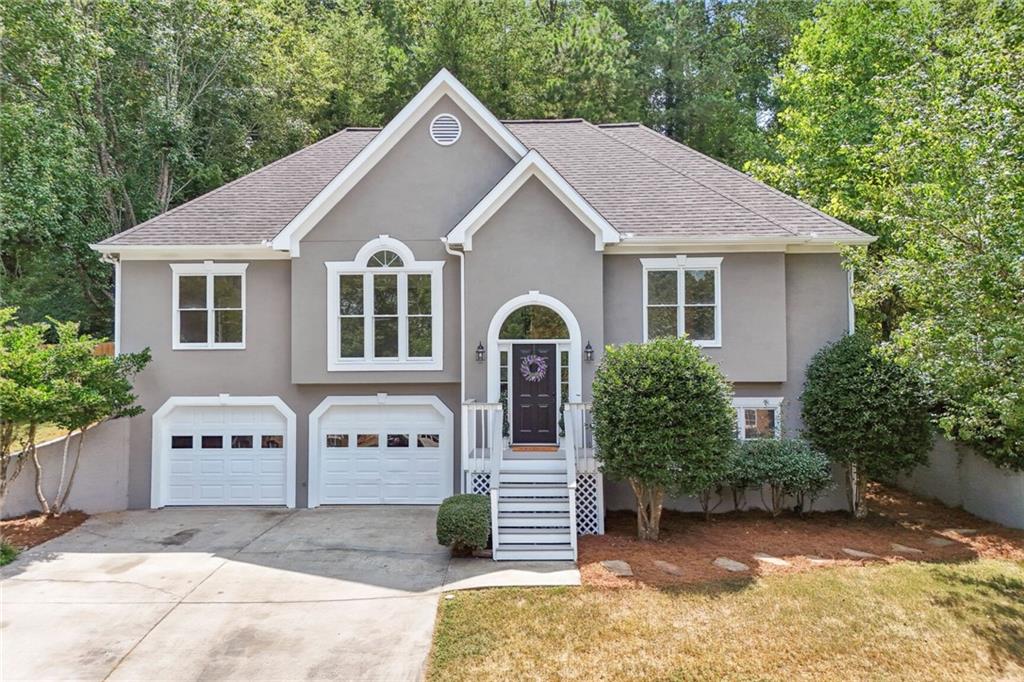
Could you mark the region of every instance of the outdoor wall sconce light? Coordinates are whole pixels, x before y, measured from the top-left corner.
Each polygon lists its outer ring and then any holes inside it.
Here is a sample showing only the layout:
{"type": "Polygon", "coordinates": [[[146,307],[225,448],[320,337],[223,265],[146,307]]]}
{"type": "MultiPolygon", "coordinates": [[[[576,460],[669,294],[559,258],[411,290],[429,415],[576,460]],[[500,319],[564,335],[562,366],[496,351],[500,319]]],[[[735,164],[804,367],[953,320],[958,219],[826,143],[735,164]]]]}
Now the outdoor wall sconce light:
{"type": "Polygon", "coordinates": [[[594,359],[594,350],[589,340],[584,350],[584,358],[586,362],[592,362],[594,359]]]}
{"type": "Polygon", "coordinates": [[[483,362],[486,357],[486,352],[482,342],[478,342],[475,352],[476,360],[478,362],[483,362]]]}

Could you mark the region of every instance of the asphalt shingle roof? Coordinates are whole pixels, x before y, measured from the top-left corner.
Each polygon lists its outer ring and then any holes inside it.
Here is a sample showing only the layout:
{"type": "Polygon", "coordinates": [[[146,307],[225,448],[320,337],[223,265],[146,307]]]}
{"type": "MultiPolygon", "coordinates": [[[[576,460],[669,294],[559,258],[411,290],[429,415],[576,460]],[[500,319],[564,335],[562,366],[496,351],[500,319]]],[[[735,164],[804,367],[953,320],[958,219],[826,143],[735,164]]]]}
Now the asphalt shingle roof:
{"type": "MultiPolygon", "coordinates": [[[[823,238],[863,237],[861,232],[755,180],[639,124],[594,125],[579,119],[551,121],[510,121],[505,124],[528,148],[536,149],[599,212],[621,233],[641,237],[677,237],[681,239],[798,238],[816,235],[823,238]]],[[[226,245],[259,244],[274,237],[336,176],[377,133],[377,129],[349,128],[102,242],[107,247],[127,245],[226,245]]]]}

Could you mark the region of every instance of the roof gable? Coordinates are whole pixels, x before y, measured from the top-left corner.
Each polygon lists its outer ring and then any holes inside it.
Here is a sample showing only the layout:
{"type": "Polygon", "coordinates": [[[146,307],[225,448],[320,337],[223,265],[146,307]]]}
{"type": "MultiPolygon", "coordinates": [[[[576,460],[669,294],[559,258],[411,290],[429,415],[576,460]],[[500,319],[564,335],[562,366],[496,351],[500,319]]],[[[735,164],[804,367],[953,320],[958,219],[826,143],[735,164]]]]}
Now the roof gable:
{"type": "Polygon", "coordinates": [[[446,95],[504,151],[514,160],[520,160],[527,152],[526,147],[466,88],[447,69],[442,69],[310,202],[279,232],[272,242],[273,248],[290,251],[293,256],[299,255],[299,242],[402,138],[430,109],[440,99],[446,95]]]}
{"type": "Polygon", "coordinates": [[[462,245],[465,251],[471,251],[473,235],[531,178],[536,178],[578,218],[581,223],[594,233],[596,250],[602,251],[605,245],[620,242],[619,232],[592,206],[535,150],[531,150],[509,172],[449,233],[447,239],[449,244],[462,245]]]}

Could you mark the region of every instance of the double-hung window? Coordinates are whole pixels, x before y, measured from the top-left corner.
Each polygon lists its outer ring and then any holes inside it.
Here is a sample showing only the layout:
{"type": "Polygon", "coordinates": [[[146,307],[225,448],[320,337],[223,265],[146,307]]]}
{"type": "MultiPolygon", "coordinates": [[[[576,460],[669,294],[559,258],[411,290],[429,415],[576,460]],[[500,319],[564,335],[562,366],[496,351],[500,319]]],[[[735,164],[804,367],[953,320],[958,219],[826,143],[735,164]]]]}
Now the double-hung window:
{"type": "Polygon", "coordinates": [[[737,416],[737,433],[740,440],[749,440],[767,438],[778,438],[781,434],[781,410],[782,398],[734,398],[733,403],[737,416]]]}
{"type": "Polygon", "coordinates": [[[698,346],[721,347],[721,258],[691,258],[681,255],[671,258],[642,259],[644,283],[643,294],[643,337],[645,341],[662,337],[677,337],[685,335],[698,346]]]}
{"type": "Polygon", "coordinates": [[[362,247],[353,262],[328,262],[328,354],[327,363],[329,371],[407,369],[435,370],[442,368],[442,261],[432,262],[417,261],[409,248],[397,240],[383,236],[362,247]]]}
{"type": "Polygon", "coordinates": [[[219,263],[207,261],[202,263],[171,264],[173,278],[172,311],[172,349],[245,349],[245,273],[248,263],[219,263]]]}

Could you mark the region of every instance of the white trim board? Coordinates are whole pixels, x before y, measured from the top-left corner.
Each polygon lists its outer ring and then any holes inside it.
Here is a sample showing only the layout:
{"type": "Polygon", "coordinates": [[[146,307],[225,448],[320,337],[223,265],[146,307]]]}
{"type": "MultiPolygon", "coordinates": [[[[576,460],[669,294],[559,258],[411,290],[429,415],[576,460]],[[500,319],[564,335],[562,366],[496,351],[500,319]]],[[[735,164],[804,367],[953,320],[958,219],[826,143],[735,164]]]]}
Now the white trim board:
{"type": "MultiPolygon", "coordinates": [[[[507,342],[499,339],[500,330],[508,315],[521,307],[529,305],[539,305],[549,308],[561,316],[569,330],[569,402],[582,402],[582,335],[580,325],[570,308],[556,298],[535,291],[531,291],[526,294],[510,299],[496,311],[488,327],[486,364],[487,368],[487,402],[496,403],[500,398],[500,366],[499,343],[507,342]]],[[[533,342],[527,339],[522,342],[533,342]]],[[[556,343],[564,343],[563,339],[556,343]]]]}
{"type": "Polygon", "coordinates": [[[618,231],[595,209],[535,150],[530,150],[506,175],[447,235],[447,243],[462,245],[465,251],[471,251],[473,236],[530,178],[537,177],[595,236],[595,250],[603,251],[606,244],[616,244],[621,240],[618,231]]]}
{"type": "Polygon", "coordinates": [[[444,321],[443,316],[444,299],[442,271],[446,261],[417,261],[411,249],[402,242],[387,235],[380,235],[360,248],[353,261],[328,261],[324,263],[327,275],[326,287],[327,295],[327,346],[326,367],[328,372],[351,371],[403,371],[407,370],[438,371],[443,370],[444,321]],[[376,358],[372,357],[374,316],[373,307],[373,275],[396,275],[398,280],[397,307],[399,354],[397,358],[376,358]],[[339,328],[340,288],[339,275],[363,275],[364,356],[356,358],[341,358],[339,328]],[[432,356],[428,358],[408,358],[408,346],[407,279],[410,274],[430,275],[431,291],[431,308],[432,356]],[[403,259],[402,267],[370,267],[367,261],[380,250],[391,250],[403,259]]]}
{"type": "Polygon", "coordinates": [[[182,245],[91,245],[90,248],[102,254],[116,254],[122,261],[151,260],[186,260],[190,259],[217,260],[285,260],[291,258],[287,252],[274,251],[268,244],[240,245],[204,245],[186,244],[182,245]]]}
{"type": "Polygon", "coordinates": [[[446,69],[442,69],[420,91],[335,177],[309,204],[284,227],[272,241],[273,249],[288,250],[292,256],[299,257],[301,240],[404,136],[429,110],[436,102],[446,95],[505,152],[514,160],[519,161],[527,152],[526,148],[479,100],[446,69]]]}
{"type": "Polygon", "coordinates": [[[171,396],[163,404],[152,416],[151,467],[151,494],[150,507],[156,509],[165,506],[166,494],[164,488],[163,453],[163,445],[167,443],[165,419],[176,407],[257,406],[269,406],[275,408],[286,419],[285,450],[285,492],[286,506],[293,509],[296,505],[296,414],[279,396],[232,396],[224,394],[216,396],[171,396]]]}
{"type": "Polygon", "coordinates": [[[308,420],[308,484],[307,507],[312,508],[320,506],[320,434],[319,423],[321,418],[331,408],[337,406],[412,405],[433,407],[444,419],[447,440],[445,470],[447,481],[444,497],[452,495],[454,484],[454,414],[438,397],[431,395],[390,395],[386,393],[379,393],[375,395],[361,396],[327,396],[310,414],[308,420]]]}

